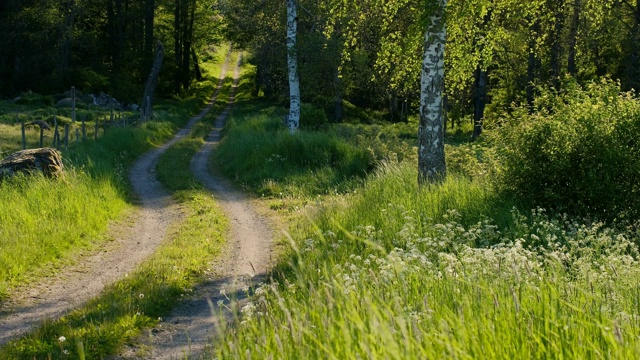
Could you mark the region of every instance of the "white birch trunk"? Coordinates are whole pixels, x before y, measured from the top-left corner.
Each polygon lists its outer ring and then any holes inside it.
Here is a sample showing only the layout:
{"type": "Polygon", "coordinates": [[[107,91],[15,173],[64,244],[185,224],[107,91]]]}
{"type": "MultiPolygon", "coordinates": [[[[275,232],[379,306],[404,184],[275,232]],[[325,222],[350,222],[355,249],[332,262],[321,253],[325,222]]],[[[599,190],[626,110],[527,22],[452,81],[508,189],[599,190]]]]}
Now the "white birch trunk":
{"type": "Polygon", "coordinates": [[[433,13],[429,18],[425,34],[425,50],[422,65],[421,88],[421,95],[418,154],[419,170],[418,180],[420,184],[431,183],[442,181],[446,175],[446,169],[444,149],[444,128],[443,124],[444,116],[443,98],[444,88],[444,62],[446,35],[445,20],[444,14],[448,0],[436,0],[437,4],[433,13]]]}
{"type": "Polygon", "coordinates": [[[300,90],[296,44],[297,22],[297,10],[295,0],[287,0],[287,39],[288,61],[288,69],[290,96],[290,110],[286,121],[290,131],[290,133],[294,133],[299,129],[301,107],[300,100],[300,90]]]}

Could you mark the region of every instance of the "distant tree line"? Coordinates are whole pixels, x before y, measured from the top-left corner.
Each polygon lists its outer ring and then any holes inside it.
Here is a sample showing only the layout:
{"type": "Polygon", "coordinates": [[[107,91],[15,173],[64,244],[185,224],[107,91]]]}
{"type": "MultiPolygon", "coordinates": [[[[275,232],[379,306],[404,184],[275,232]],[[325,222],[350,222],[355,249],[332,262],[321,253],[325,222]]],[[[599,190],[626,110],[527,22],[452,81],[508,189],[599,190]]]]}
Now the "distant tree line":
{"type": "Polygon", "coordinates": [[[190,87],[192,81],[201,77],[199,66],[200,57],[207,54],[207,47],[220,41],[218,29],[220,22],[215,0],[54,0],[50,1],[34,0],[2,0],[0,7],[0,96],[14,96],[28,90],[43,93],[61,92],[73,85],[86,92],[104,91],[126,101],[139,101],[146,78],[152,66],[156,41],[160,40],[167,50],[158,90],[165,93],[175,93],[190,87]]]}
{"type": "MultiPolygon", "coordinates": [[[[640,88],[640,0],[449,0],[447,8],[446,101],[450,124],[456,127],[462,120],[476,123],[475,137],[480,134],[485,113],[497,114],[514,104],[528,104],[533,107],[540,88],[562,91],[569,80],[583,84],[604,77],[619,80],[625,90],[640,88]]],[[[385,111],[390,121],[405,121],[409,113],[417,113],[419,105],[420,79],[425,27],[432,1],[408,0],[298,0],[298,53],[302,103],[314,103],[325,109],[330,117],[337,121],[343,119],[346,101],[361,107],[385,111]]],[[[281,0],[220,0],[220,8],[226,20],[226,34],[237,43],[253,52],[256,67],[255,93],[268,98],[286,99],[288,95],[286,32],[286,2],[281,0]]]]}

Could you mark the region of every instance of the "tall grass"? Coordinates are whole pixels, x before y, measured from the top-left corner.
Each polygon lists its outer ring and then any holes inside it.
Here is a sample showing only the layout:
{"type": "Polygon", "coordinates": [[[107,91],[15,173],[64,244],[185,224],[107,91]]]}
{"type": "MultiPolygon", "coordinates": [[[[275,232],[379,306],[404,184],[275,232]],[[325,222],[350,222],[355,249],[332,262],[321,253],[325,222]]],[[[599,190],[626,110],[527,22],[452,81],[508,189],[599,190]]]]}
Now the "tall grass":
{"type": "MultiPolygon", "coordinates": [[[[132,198],[127,178],[127,168],[138,156],[168,139],[175,130],[187,122],[190,115],[209,99],[218,80],[210,78],[195,88],[193,93],[183,95],[187,100],[159,101],[159,105],[154,107],[155,120],[133,127],[108,129],[104,134],[101,129],[98,141],[89,140],[71,144],[68,149],[62,151],[67,174],[60,180],[48,179],[36,176],[22,176],[0,183],[0,265],[0,301],[7,297],[12,289],[74,260],[83,249],[90,249],[106,239],[107,224],[122,217],[123,213],[129,209],[132,198]]],[[[19,137],[19,127],[1,125],[0,143],[16,141],[19,137]]],[[[35,115],[40,110],[21,107],[20,111],[30,111],[35,115]]],[[[224,59],[227,49],[222,49],[219,58],[224,59]]],[[[44,115],[49,110],[42,110],[44,115]]]]}
{"type": "Polygon", "coordinates": [[[231,118],[225,127],[225,138],[214,155],[214,160],[222,172],[233,179],[237,179],[260,195],[269,196],[278,196],[282,193],[291,196],[303,196],[348,191],[373,168],[373,159],[370,153],[365,149],[358,148],[337,137],[326,133],[301,131],[295,135],[289,134],[282,121],[283,114],[280,108],[251,103],[245,103],[235,107],[231,118]]]}
{"type": "MultiPolygon", "coordinates": [[[[289,245],[275,271],[275,281],[258,284],[249,294],[250,300],[221,338],[215,342],[216,358],[279,359],[353,359],[532,358],[565,359],[606,358],[627,359],[640,357],[640,268],[637,232],[633,229],[614,229],[538,209],[532,210],[529,203],[496,190],[486,178],[488,165],[481,160],[487,145],[452,144],[448,149],[448,160],[455,170],[443,184],[418,188],[416,164],[383,156],[387,140],[373,127],[345,125],[331,128],[330,133],[353,146],[369,143],[376,170],[367,169],[365,178],[345,186],[334,197],[338,183],[324,180],[322,172],[308,157],[322,158],[323,150],[331,145],[330,135],[322,134],[310,141],[307,132],[299,134],[298,141],[308,141],[309,147],[292,146],[287,137],[280,137],[282,112],[279,108],[253,104],[236,109],[216,159],[227,175],[259,194],[278,196],[279,191],[303,198],[310,215],[293,225],[285,242],[289,245]],[[297,150],[292,154],[278,147],[280,143],[297,150]]],[[[386,150],[406,152],[396,158],[413,159],[405,145],[390,144],[386,150]]],[[[404,138],[404,127],[389,134],[391,141],[404,138]]],[[[340,166],[329,166],[336,173],[344,173],[340,166]]]]}
{"type": "Polygon", "coordinates": [[[279,282],[259,285],[235,326],[216,345],[218,358],[284,358],[325,359],[365,358],[374,359],[474,358],[637,358],[640,354],[639,264],[632,232],[617,232],[598,225],[586,225],[537,210],[527,216],[508,208],[508,203],[494,201],[490,190],[467,180],[451,179],[441,186],[415,189],[416,174],[404,164],[381,170],[366,186],[337,206],[325,207],[306,225],[292,232],[290,255],[281,266],[279,282]],[[488,217],[509,214],[504,226],[499,226],[488,217]]]}
{"type": "MultiPolygon", "coordinates": [[[[156,170],[160,181],[172,192],[184,212],[185,220],[169,229],[167,240],[158,251],[127,277],[106,288],[101,294],[79,309],[56,321],[48,321],[28,336],[10,343],[0,349],[0,359],[71,358],[101,359],[116,354],[124,345],[133,343],[144,329],[161,323],[163,318],[184,296],[189,294],[200,281],[215,271],[211,267],[211,260],[220,254],[228,226],[228,222],[210,194],[199,185],[189,170],[190,160],[203,143],[202,135],[209,132],[216,116],[212,113],[206,116],[188,137],[175,144],[161,156],[156,170]]],[[[86,164],[97,174],[107,171],[111,165],[97,166],[90,161],[86,164]]],[[[93,155],[100,156],[104,149],[95,149],[93,155]]],[[[139,355],[145,356],[145,350],[143,346],[139,355]]]]}
{"type": "Polygon", "coordinates": [[[150,123],[140,128],[115,129],[97,141],[83,143],[63,153],[67,173],[60,179],[48,179],[41,176],[19,176],[0,183],[0,203],[2,207],[0,214],[0,258],[3,264],[0,268],[0,299],[7,296],[10,289],[23,283],[34,276],[40,276],[49,271],[50,267],[73,261],[82,249],[89,249],[105,239],[105,232],[110,221],[117,219],[129,208],[126,168],[140,154],[152,146],[151,141],[161,141],[171,134],[172,124],[166,123],[150,123]]]}

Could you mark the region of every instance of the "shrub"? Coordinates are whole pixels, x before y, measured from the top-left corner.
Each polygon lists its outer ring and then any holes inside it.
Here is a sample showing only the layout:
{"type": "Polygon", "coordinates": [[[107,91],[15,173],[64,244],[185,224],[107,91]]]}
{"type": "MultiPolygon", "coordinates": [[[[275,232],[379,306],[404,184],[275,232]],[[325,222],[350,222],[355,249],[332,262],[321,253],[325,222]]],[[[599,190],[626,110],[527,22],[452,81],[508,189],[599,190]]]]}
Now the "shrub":
{"type": "Polygon", "coordinates": [[[301,109],[300,124],[300,128],[306,130],[320,130],[326,127],[328,123],[328,119],[325,110],[317,107],[310,104],[302,104],[301,109]]]}
{"type": "Polygon", "coordinates": [[[28,91],[29,92],[22,93],[20,97],[16,100],[16,104],[25,105],[37,105],[52,106],[54,102],[54,98],[51,96],[47,96],[28,91]]]}
{"type": "Polygon", "coordinates": [[[618,85],[609,81],[590,84],[585,89],[573,84],[561,94],[542,93],[536,105],[539,110],[530,116],[525,108],[516,109],[505,124],[497,133],[498,154],[501,165],[497,179],[501,189],[531,201],[540,206],[553,208],[575,214],[588,214],[609,220],[624,214],[636,216],[640,209],[640,139],[637,135],[640,131],[640,101],[631,93],[621,93],[618,85]]]}

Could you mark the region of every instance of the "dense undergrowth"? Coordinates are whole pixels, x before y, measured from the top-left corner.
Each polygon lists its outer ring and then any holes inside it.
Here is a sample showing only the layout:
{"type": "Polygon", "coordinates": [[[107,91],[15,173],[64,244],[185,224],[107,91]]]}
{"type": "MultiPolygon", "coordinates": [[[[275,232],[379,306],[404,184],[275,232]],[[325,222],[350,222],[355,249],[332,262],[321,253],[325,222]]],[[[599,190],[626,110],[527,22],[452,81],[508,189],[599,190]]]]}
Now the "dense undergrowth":
{"type": "Polygon", "coordinates": [[[630,169],[621,169],[634,154],[635,144],[621,134],[639,119],[633,111],[637,100],[627,95],[620,95],[605,84],[600,89],[578,90],[554,99],[557,112],[550,105],[534,117],[516,110],[502,133],[495,129],[490,141],[473,145],[449,143],[447,162],[454,165],[444,184],[418,188],[412,137],[396,125],[374,129],[369,125],[332,125],[321,134],[301,132],[300,138],[319,136],[327,144],[345,142],[341,152],[360,151],[366,141],[369,154],[362,173],[351,173],[338,162],[318,161],[323,166],[312,166],[314,159],[326,159],[323,145],[304,148],[305,154],[286,155],[277,145],[288,141],[280,126],[282,112],[276,108],[261,106],[253,112],[237,108],[216,161],[226,168],[227,174],[256,193],[277,198],[298,197],[307,206],[289,232],[289,246],[275,272],[276,281],[258,285],[234,326],[215,345],[218,358],[286,358],[325,359],[365,358],[404,359],[443,358],[637,358],[640,354],[640,286],[637,231],[634,226],[610,225],[593,221],[604,213],[582,211],[561,200],[576,195],[599,201],[587,191],[601,191],[599,198],[618,190],[620,197],[635,187],[627,182],[589,185],[586,169],[595,165],[599,177],[634,174],[635,160],[629,162],[630,169]],[[558,211],[560,204],[589,218],[575,217],[558,211]],[[570,183],[548,182],[555,175],[573,179],[570,183]],[[550,213],[532,204],[549,205],[554,211],[550,213]],[[585,158],[582,162],[565,161],[569,157],[585,158]],[[242,167],[245,158],[254,166],[242,167]],[[318,173],[331,173],[330,181],[318,173]],[[613,150],[597,147],[610,144],[613,150]],[[563,174],[547,173],[550,168],[563,174]]]}
{"type": "Polygon", "coordinates": [[[635,221],[640,210],[640,140],[637,135],[640,131],[640,102],[634,93],[622,93],[618,84],[606,80],[583,88],[573,84],[557,96],[550,92],[545,92],[537,99],[536,110],[531,116],[527,116],[528,108],[516,108],[513,113],[507,116],[503,127],[494,133],[500,166],[496,178],[498,186],[509,195],[526,199],[540,206],[582,216],[592,216],[608,221],[618,219],[635,221]]]}

